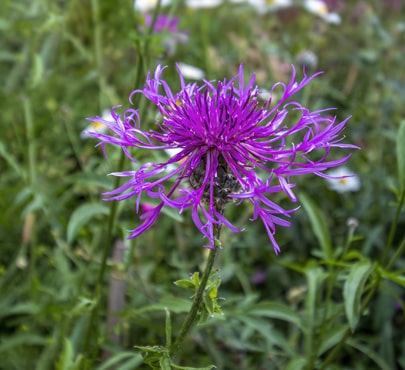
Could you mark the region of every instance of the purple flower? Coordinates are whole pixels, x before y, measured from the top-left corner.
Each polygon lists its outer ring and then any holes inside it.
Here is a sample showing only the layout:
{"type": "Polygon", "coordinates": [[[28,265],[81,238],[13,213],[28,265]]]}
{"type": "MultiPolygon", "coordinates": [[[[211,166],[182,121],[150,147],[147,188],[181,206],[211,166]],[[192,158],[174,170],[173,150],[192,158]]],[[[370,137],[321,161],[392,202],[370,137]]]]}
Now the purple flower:
{"type": "MultiPolygon", "coordinates": [[[[180,32],[178,28],[179,18],[175,17],[171,17],[166,15],[157,15],[157,17],[153,29],[153,33],[158,33],[167,32],[174,35],[178,41],[183,42],[187,41],[187,32],[180,32]]],[[[149,14],[145,14],[145,24],[148,28],[152,25],[153,17],[149,14]]]]}
{"type": "Polygon", "coordinates": [[[104,149],[106,143],[121,147],[128,158],[137,163],[131,152],[132,148],[146,149],[150,151],[176,149],[176,153],[165,162],[136,164],[137,169],[116,173],[112,175],[128,177],[128,181],[117,189],[107,192],[108,200],[123,200],[135,196],[138,213],[141,205],[141,196],[158,199],[159,204],[139,217],[144,222],[130,233],[130,238],[135,238],[151,227],[158,217],[163,207],[170,207],[182,212],[190,207],[193,223],[209,241],[209,248],[215,248],[215,232],[219,225],[225,225],[235,232],[243,231],[234,226],[224,215],[225,205],[232,203],[237,206],[246,201],[253,206],[252,220],[261,219],[276,253],[281,251],[274,237],[277,225],[288,227],[290,223],[286,220],[294,210],[285,210],[272,200],[273,193],[283,192],[294,202],[298,201],[292,190],[294,186],[292,176],[312,174],[328,178],[323,172],[332,167],[340,166],[349,159],[350,154],[340,159],[328,160],[331,148],[357,148],[353,145],[341,143],[344,138],[341,134],[349,118],[340,122],[324,113],[332,109],[312,111],[290,98],[320,73],[308,77],[305,73],[302,81],[297,81],[294,66],[289,83],[276,83],[270,91],[270,98],[263,103],[258,97],[260,91],[256,85],[254,74],[245,85],[242,64],[238,74],[229,80],[186,84],[178,67],[181,86],[179,92],[173,92],[166,81],[161,76],[164,68],[157,66],[153,77],[149,72],[144,89],[132,91],[130,98],[139,93],[156,106],[160,116],[155,129],[142,131],[140,115],[136,109],[127,109],[122,116],[116,113],[116,107],[112,108],[112,121],[103,120],[99,116],[88,120],[107,124],[113,135],[92,131],[91,135],[99,139],[104,149]],[[275,95],[279,97],[277,101],[273,101],[275,95]]]}

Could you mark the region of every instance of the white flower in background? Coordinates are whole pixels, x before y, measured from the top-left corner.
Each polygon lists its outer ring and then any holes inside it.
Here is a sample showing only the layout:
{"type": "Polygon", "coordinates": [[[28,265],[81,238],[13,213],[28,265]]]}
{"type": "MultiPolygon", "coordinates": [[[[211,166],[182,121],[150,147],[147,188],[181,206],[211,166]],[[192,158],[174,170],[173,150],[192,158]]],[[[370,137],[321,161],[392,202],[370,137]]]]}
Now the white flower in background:
{"type": "MultiPolygon", "coordinates": [[[[170,148],[164,150],[170,158],[181,152],[184,149],[180,148],[170,148]]],[[[173,171],[177,168],[179,163],[183,163],[185,159],[184,157],[184,159],[178,162],[169,164],[166,171],[168,172],[173,171]]]]}
{"type": "Polygon", "coordinates": [[[182,63],[177,63],[182,75],[186,78],[190,79],[199,80],[203,78],[204,78],[205,74],[203,70],[194,66],[188,64],[182,63]]]}
{"type": "Polygon", "coordinates": [[[254,7],[258,14],[264,14],[271,11],[275,11],[280,9],[289,7],[293,5],[293,4],[292,0],[247,0],[247,3],[254,7]]]}
{"type": "MultiPolygon", "coordinates": [[[[101,122],[91,122],[81,133],[80,135],[81,139],[85,139],[93,137],[88,133],[91,132],[105,133],[108,131],[108,127],[104,124],[101,122]]],[[[104,120],[109,121],[113,121],[114,119],[111,115],[111,114],[110,110],[104,110],[101,117],[104,120]]]]}
{"type": "Polygon", "coordinates": [[[269,100],[272,96],[272,95],[271,91],[270,91],[266,89],[259,89],[259,92],[258,97],[263,100],[269,100]]]}
{"type": "MultiPolygon", "coordinates": [[[[134,0],[134,9],[142,12],[146,12],[155,9],[158,3],[158,0],[134,0]]],[[[162,7],[170,4],[171,2],[171,0],[161,0],[161,5],[162,7]]]]}
{"type": "Polygon", "coordinates": [[[304,3],[304,8],[311,13],[317,15],[328,23],[337,24],[341,23],[341,18],[340,18],[339,14],[338,14],[334,12],[329,12],[328,6],[327,5],[324,1],[320,0],[305,0],[304,3]]]}
{"type": "Polygon", "coordinates": [[[358,176],[347,168],[348,167],[342,167],[331,170],[325,173],[333,178],[326,178],[326,180],[330,189],[335,191],[339,193],[358,191],[360,188],[360,180],[358,176]]]}
{"type": "Polygon", "coordinates": [[[205,8],[214,7],[220,5],[222,2],[222,0],[187,0],[185,5],[191,8],[205,8]]]}

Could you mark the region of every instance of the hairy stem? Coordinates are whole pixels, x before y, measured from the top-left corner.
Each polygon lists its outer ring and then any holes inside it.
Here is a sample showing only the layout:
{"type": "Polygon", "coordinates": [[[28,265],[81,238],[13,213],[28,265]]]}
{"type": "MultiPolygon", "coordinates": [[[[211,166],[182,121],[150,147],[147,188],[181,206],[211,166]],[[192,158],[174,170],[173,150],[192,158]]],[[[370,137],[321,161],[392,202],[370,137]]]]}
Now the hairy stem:
{"type": "MultiPolygon", "coordinates": [[[[192,305],[184,321],[179,334],[175,342],[170,348],[171,357],[175,358],[184,340],[191,330],[195,322],[202,303],[204,293],[209,277],[210,276],[219,247],[215,246],[215,248],[210,250],[206,266],[199,285],[196,293],[193,300],[192,305]]],[[[220,231],[218,229],[217,238],[218,239],[220,231]]]]}

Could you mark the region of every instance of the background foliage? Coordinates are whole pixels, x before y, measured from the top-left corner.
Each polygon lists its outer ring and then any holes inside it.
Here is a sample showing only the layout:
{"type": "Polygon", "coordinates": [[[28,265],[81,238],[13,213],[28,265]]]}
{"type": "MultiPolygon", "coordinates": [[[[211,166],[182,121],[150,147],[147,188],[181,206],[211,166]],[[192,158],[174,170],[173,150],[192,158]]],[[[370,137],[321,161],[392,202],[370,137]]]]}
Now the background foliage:
{"type": "MultiPolygon", "coordinates": [[[[248,207],[232,215],[236,224],[246,226],[247,232],[236,235],[224,230],[222,237],[224,247],[217,262],[221,284],[217,295],[224,315],[215,314],[196,329],[176,360],[184,366],[206,366],[212,362],[220,369],[405,369],[404,256],[405,123],[403,58],[405,51],[405,12],[403,1],[330,1],[343,20],[335,26],[297,6],[259,16],[249,5],[225,3],[215,8],[189,9],[181,1],[160,11],[180,17],[179,28],[188,32],[188,40],[169,55],[163,45],[169,35],[139,32],[145,20],[141,12],[134,10],[132,2],[23,0],[19,2],[4,0],[0,3],[0,100],[1,122],[0,157],[0,249],[0,369],[143,369],[141,352],[134,345],[165,345],[166,308],[170,311],[173,336],[190,305],[190,292],[172,283],[187,278],[204,265],[206,251],[200,247],[204,242],[186,215],[167,214],[148,232],[135,240],[125,241],[127,231],[139,223],[131,200],[118,204],[101,202],[100,192],[113,188],[115,180],[105,175],[118,169],[121,155],[109,147],[107,160],[92,139],[82,140],[80,134],[87,125],[85,117],[94,116],[116,104],[129,107],[127,97],[134,88],[141,87],[147,72],[160,62],[169,66],[165,77],[177,86],[174,62],[183,62],[203,68],[209,80],[233,76],[242,61],[248,74],[256,72],[259,86],[269,89],[275,81],[287,81],[291,64],[299,65],[301,52],[311,50],[318,58],[317,70],[326,71],[299,96],[312,109],[334,106],[339,120],[352,115],[346,131],[347,140],[363,148],[353,154],[348,166],[360,176],[361,188],[358,192],[339,194],[329,189],[324,179],[305,177],[299,180],[301,209],[292,216],[292,228],[278,230],[277,239],[283,252],[275,257],[261,224],[248,222],[251,212],[248,207]],[[114,225],[112,239],[107,235],[114,225]]],[[[144,125],[154,124],[144,105],[144,125]]],[[[145,153],[138,152],[137,159],[146,161],[145,153]]],[[[291,207],[280,195],[279,203],[291,207]]]]}

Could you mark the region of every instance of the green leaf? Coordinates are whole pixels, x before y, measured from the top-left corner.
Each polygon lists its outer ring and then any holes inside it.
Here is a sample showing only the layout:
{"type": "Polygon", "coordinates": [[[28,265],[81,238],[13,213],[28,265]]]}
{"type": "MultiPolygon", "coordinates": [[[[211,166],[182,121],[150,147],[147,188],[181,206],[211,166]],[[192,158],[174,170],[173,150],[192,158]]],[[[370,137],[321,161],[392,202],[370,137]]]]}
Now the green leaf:
{"type": "Polygon", "coordinates": [[[171,346],[172,331],[171,322],[170,312],[166,307],[165,309],[166,318],[165,323],[165,328],[166,344],[167,348],[170,348],[171,346]]]}
{"type": "Polygon", "coordinates": [[[164,207],[162,209],[162,213],[168,216],[173,220],[179,222],[183,222],[184,220],[183,216],[182,215],[178,213],[178,211],[172,208],[164,207]]]}
{"type": "Polygon", "coordinates": [[[356,263],[351,267],[349,275],[346,280],[344,285],[343,292],[345,310],[351,330],[354,331],[359,321],[361,305],[360,306],[361,297],[363,293],[365,284],[368,278],[373,270],[373,264],[368,260],[363,260],[356,263]]]}
{"type": "Polygon", "coordinates": [[[162,298],[162,300],[158,303],[136,309],[131,310],[131,315],[139,315],[146,312],[159,311],[163,310],[168,309],[172,312],[177,313],[182,313],[190,311],[189,310],[192,302],[188,299],[184,299],[177,297],[171,296],[167,296],[162,298]]]}
{"type": "Polygon", "coordinates": [[[314,233],[317,238],[322,250],[325,259],[332,259],[332,250],[331,239],[327,225],[325,221],[327,218],[310,198],[303,193],[302,192],[299,196],[300,201],[308,215],[314,233]]]}
{"type": "Polygon", "coordinates": [[[135,368],[143,362],[142,356],[133,352],[120,352],[115,355],[107,361],[103,363],[100,367],[96,368],[96,370],[110,370],[116,368],[122,370],[131,370],[135,368]],[[125,363],[122,362],[126,359],[125,363]],[[117,366],[119,363],[119,367],[117,366]]]}
{"type": "Polygon", "coordinates": [[[159,346],[155,345],[156,346],[136,346],[134,347],[142,351],[143,360],[145,364],[149,365],[152,369],[161,370],[170,370],[170,353],[168,348],[163,346],[159,346]]]}
{"type": "Polygon", "coordinates": [[[70,370],[74,368],[74,352],[73,347],[71,341],[67,338],[65,338],[64,343],[63,349],[59,357],[59,359],[56,365],[56,370],[70,370]]]}
{"type": "Polygon", "coordinates": [[[11,304],[11,302],[7,302],[6,304],[0,306],[0,318],[15,315],[33,315],[37,314],[41,310],[40,306],[35,303],[31,302],[19,303],[15,304],[11,304]]]}
{"type": "Polygon", "coordinates": [[[297,357],[293,359],[288,363],[286,368],[284,369],[287,370],[301,370],[305,368],[306,363],[306,359],[302,357],[297,357]]]}
{"type": "Polygon", "coordinates": [[[320,267],[309,268],[306,272],[307,282],[307,290],[305,306],[305,331],[306,339],[305,343],[307,356],[312,356],[316,351],[314,343],[315,343],[315,333],[317,325],[318,310],[319,304],[319,293],[322,282],[326,275],[320,267]]]}
{"type": "Polygon", "coordinates": [[[213,365],[210,365],[206,367],[201,368],[187,367],[179,366],[172,363],[171,362],[171,366],[175,369],[184,370],[209,370],[217,368],[213,365]]]}
{"type": "Polygon", "coordinates": [[[400,186],[400,189],[404,190],[405,188],[405,120],[402,120],[400,124],[400,125],[396,139],[397,162],[398,170],[398,178],[400,186]]]}
{"type": "Polygon", "coordinates": [[[340,342],[340,341],[344,336],[349,327],[346,323],[337,327],[335,327],[326,332],[324,336],[317,352],[318,356],[320,356],[340,342]]]}
{"type": "Polygon", "coordinates": [[[377,365],[379,369],[384,370],[392,370],[392,366],[386,363],[386,361],[368,345],[364,345],[352,339],[347,339],[346,343],[364,354],[368,357],[377,365]]]}
{"type": "Polygon", "coordinates": [[[25,346],[25,347],[33,345],[34,346],[42,346],[46,344],[46,338],[35,334],[24,333],[18,334],[7,338],[7,341],[3,336],[0,346],[0,353],[9,350],[14,347],[19,346],[25,346]]]}
{"type": "Polygon", "coordinates": [[[44,73],[44,64],[42,59],[40,55],[39,54],[35,54],[33,60],[33,66],[30,83],[30,88],[34,88],[42,81],[44,73]]]}
{"type": "Polygon", "coordinates": [[[387,271],[380,267],[378,267],[378,272],[382,278],[389,280],[405,288],[405,279],[404,272],[402,271],[398,271],[390,272],[392,271],[387,271]]]}
{"type": "Polygon", "coordinates": [[[181,287],[181,288],[192,289],[194,290],[195,289],[195,285],[194,284],[191,280],[182,279],[174,282],[175,285],[181,287]]]}
{"type": "Polygon", "coordinates": [[[15,172],[24,180],[26,179],[26,174],[23,168],[18,162],[8,149],[6,147],[4,143],[0,141],[0,157],[4,158],[4,159],[15,172]]]}
{"type": "Polygon", "coordinates": [[[109,213],[109,209],[106,205],[97,203],[86,203],[77,208],[73,213],[69,220],[67,227],[67,241],[70,245],[76,237],[79,230],[87,223],[93,218],[102,215],[106,215],[109,213]]]}
{"type": "Polygon", "coordinates": [[[260,316],[266,317],[274,319],[279,319],[291,323],[299,328],[303,328],[302,327],[301,317],[293,310],[288,306],[282,303],[278,302],[262,302],[257,304],[246,312],[251,315],[260,316]]]}

